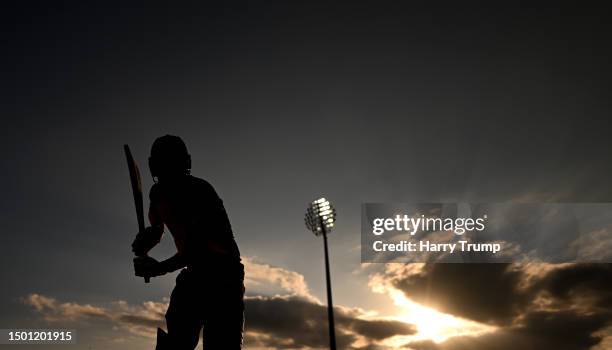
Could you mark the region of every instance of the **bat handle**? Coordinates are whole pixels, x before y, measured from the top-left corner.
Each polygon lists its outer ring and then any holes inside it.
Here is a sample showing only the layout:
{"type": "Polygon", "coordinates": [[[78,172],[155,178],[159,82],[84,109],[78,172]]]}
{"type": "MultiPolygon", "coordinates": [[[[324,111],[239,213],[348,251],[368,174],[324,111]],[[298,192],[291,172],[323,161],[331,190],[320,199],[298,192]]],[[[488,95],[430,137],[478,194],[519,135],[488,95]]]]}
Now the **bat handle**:
{"type": "MultiPolygon", "coordinates": [[[[146,257],[147,256],[146,253],[143,255],[137,254],[133,261],[134,263],[134,269],[136,273],[138,273],[137,262],[138,259],[142,257],[146,257]]],[[[150,278],[149,276],[145,276],[144,279],[145,283],[150,283],[150,278]]]]}

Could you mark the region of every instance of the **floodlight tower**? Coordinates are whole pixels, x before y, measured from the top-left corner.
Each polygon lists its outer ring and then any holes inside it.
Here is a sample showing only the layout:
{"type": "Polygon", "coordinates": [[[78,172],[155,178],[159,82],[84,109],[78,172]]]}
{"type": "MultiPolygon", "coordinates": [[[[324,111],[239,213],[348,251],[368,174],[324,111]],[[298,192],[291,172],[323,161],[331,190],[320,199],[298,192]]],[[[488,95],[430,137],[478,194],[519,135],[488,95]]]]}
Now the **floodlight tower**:
{"type": "Polygon", "coordinates": [[[325,269],[327,286],[328,318],[330,342],[330,350],[336,350],[334,318],[329,263],[327,235],[331,230],[333,228],[336,216],[336,212],[329,201],[324,198],[320,198],[312,202],[307,209],[305,217],[305,223],[308,229],[313,232],[316,236],[322,235],[324,243],[325,269]]]}

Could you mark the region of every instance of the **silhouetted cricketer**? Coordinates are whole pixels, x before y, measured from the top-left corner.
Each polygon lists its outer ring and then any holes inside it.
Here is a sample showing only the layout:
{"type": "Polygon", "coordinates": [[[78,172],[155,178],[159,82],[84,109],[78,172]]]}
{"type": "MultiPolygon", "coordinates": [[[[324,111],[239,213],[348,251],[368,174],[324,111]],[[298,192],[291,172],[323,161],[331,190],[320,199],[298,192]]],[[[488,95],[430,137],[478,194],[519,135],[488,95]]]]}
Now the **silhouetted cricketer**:
{"type": "Polygon", "coordinates": [[[223,203],[212,186],[207,181],[190,175],[191,159],[184,142],[178,136],[166,135],[154,140],[149,161],[149,167],[155,182],[150,191],[150,201],[149,218],[151,226],[138,233],[132,245],[133,250],[138,256],[134,261],[136,275],[142,277],[148,276],[153,277],[182,269],[177,278],[166,315],[168,334],[158,329],[158,340],[156,349],[194,349],[198,342],[199,334],[203,327],[203,345],[206,350],[222,349],[227,350],[241,349],[244,318],[244,268],[223,203]],[[165,224],[173,236],[177,251],[175,255],[161,262],[146,256],[147,252],[160,242],[165,224]]]}

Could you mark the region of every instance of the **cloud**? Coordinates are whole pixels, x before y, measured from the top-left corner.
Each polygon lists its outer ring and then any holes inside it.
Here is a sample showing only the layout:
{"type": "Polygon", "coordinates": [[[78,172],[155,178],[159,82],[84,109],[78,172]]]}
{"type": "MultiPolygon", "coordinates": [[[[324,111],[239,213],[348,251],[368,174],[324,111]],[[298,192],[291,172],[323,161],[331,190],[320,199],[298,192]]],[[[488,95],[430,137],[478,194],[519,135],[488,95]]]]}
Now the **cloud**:
{"type": "Polygon", "coordinates": [[[451,338],[446,342],[438,344],[429,341],[415,342],[408,344],[406,348],[418,350],[504,350],[527,349],[584,350],[596,346],[602,342],[602,336],[593,334],[592,330],[602,328],[608,321],[607,316],[601,315],[586,316],[572,311],[565,311],[561,312],[534,312],[527,315],[522,324],[479,336],[467,336],[451,338]]]}
{"type": "Polygon", "coordinates": [[[37,311],[43,315],[44,320],[49,321],[64,320],[75,321],[73,320],[92,319],[109,319],[109,316],[104,308],[94,306],[89,304],[67,303],[60,303],[55,299],[38,294],[31,294],[22,299],[22,302],[33,307],[37,311]]]}
{"type": "MultiPolygon", "coordinates": [[[[302,349],[328,347],[327,306],[295,296],[258,296],[245,298],[246,316],[246,336],[249,346],[259,346],[283,349],[302,349]]],[[[96,321],[110,322],[114,326],[131,334],[154,338],[156,327],[165,327],[164,316],[168,303],[147,302],[137,305],[130,305],[123,301],[111,303],[109,307],[93,306],[88,304],[62,303],[53,298],[37,294],[32,294],[22,299],[24,303],[33,307],[48,322],[64,323],[68,321],[89,323],[96,321]]],[[[335,308],[336,332],[338,347],[344,349],[355,348],[355,343],[371,344],[398,335],[410,335],[416,332],[415,326],[394,320],[364,318],[364,312],[359,309],[352,309],[340,306],[335,308]]]]}
{"type": "Polygon", "coordinates": [[[595,262],[600,261],[610,261],[612,256],[612,227],[604,227],[579,235],[573,242],[569,244],[569,249],[574,250],[578,261],[591,261],[595,262]]]}
{"type": "Polygon", "coordinates": [[[293,271],[263,263],[258,262],[251,258],[243,258],[243,262],[245,266],[245,283],[248,293],[252,290],[254,294],[275,295],[273,294],[284,295],[288,294],[301,297],[318,303],[318,299],[312,295],[303,275],[293,271]]]}
{"type": "Polygon", "coordinates": [[[40,314],[43,320],[51,323],[55,322],[65,324],[68,322],[84,325],[97,322],[108,323],[114,326],[119,327],[130,333],[142,336],[153,337],[157,327],[162,327],[164,324],[164,315],[167,307],[167,303],[151,302],[145,302],[139,305],[130,305],[124,301],[118,301],[110,303],[106,306],[95,306],[88,304],[81,304],[73,302],[60,302],[54,298],[35,293],[22,298],[23,303],[30,306],[40,314]]]}
{"type": "MultiPolygon", "coordinates": [[[[249,348],[304,349],[328,347],[329,342],[327,316],[327,307],[311,295],[303,276],[296,272],[246,259],[245,264],[248,278],[247,283],[253,289],[258,286],[266,286],[268,290],[278,292],[271,295],[250,295],[245,298],[246,332],[245,341],[249,348]]],[[[131,305],[124,301],[111,302],[106,305],[96,305],[61,302],[53,298],[39,294],[30,294],[22,299],[23,303],[32,307],[45,321],[62,323],[73,322],[81,325],[103,322],[112,327],[131,335],[153,338],[157,327],[165,328],[164,316],[169,301],[157,302],[148,301],[137,305],[131,305]]],[[[361,309],[335,306],[336,335],[338,347],[342,349],[375,349],[378,344],[389,338],[414,334],[417,330],[412,324],[384,318],[373,318],[372,314],[361,309]]]]}
{"type": "Polygon", "coordinates": [[[495,331],[475,336],[453,337],[439,344],[430,341],[410,342],[406,348],[424,350],[432,349],[455,350],[471,349],[475,350],[496,349],[590,349],[610,341],[610,328],[612,324],[612,291],[609,284],[612,279],[612,264],[565,264],[561,265],[539,264],[514,265],[506,264],[422,264],[415,266],[406,265],[387,267],[384,272],[373,275],[370,285],[381,291],[401,291],[407,298],[456,316],[498,326],[495,331]]]}
{"type": "Polygon", "coordinates": [[[432,306],[442,311],[480,322],[497,325],[507,323],[513,318],[515,309],[520,307],[528,301],[524,298],[519,297],[515,290],[518,286],[521,277],[520,273],[509,269],[507,265],[501,264],[472,264],[468,265],[458,264],[428,264],[418,273],[402,278],[395,278],[391,280],[392,286],[402,291],[411,299],[421,304],[432,306]]]}
{"type": "MultiPolygon", "coordinates": [[[[325,305],[315,303],[296,297],[254,297],[246,299],[247,325],[247,330],[252,331],[256,334],[274,334],[276,338],[272,343],[266,343],[267,337],[257,340],[265,345],[283,349],[307,347],[312,348],[327,347],[329,343],[327,317],[327,309],[325,305]]],[[[413,335],[417,329],[412,325],[397,321],[381,319],[365,319],[363,310],[343,307],[335,307],[336,334],[338,347],[343,349],[354,348],[356,342],[362,341],[368,344],[398,335],[413,335]]]]}

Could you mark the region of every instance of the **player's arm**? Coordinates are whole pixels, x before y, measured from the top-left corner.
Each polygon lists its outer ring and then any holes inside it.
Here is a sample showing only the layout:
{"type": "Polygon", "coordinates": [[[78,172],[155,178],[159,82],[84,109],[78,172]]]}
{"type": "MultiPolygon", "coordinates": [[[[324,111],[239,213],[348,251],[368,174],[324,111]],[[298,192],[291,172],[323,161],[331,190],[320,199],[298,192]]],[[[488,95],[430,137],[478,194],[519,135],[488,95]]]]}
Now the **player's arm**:
{"type": "Polygon", "coordinates": [[[160,262],[160,270],[164,273],[170,273],[187,266],[187,261],[184,255],[180,253],[176,253],[176,254],[169,258],[165,260],[160,262]]]}
{"type": "Polygon", "coordinates": [[[163,261],[159,262],[155,259],[149,256],[139,257],[135,258],[135,267],[137,276],[148,277],[155,277],[170,273],[187,266],[187,260],[184,254],[183,255],[180,251],[171,257],[163,261]]]}
{"type": "Polygon", "coordinates": [[[136,275],[142,277],[155,277],[164,275],[173,272],[186,266],[187,264],[183,254],[177,253],[172,257],[160,262],[153,258],[148,256],[143,256],[135,258],[134,261],[136,275]]]}
{"type": "Polygon", "coordinates": [[[156,207],[152,204],[150,204],[149,209],[148,215],[151,229],[152,228],[154,228],[155,236],[157,239],[157,243],[161,240],[163,233],[164,224],[160,214],[157,211],[156,207]]]}
{"type": "Polygon", "coordinates": [[[132,245],[132,251],[139,256],[145,255],[156,245],[160,242],[163,234],[163,222],[160,215],[156,211],[155,205],[151,204],[149,208],[149,216],[150,226],[143,231],[138,233],[132,245]]]}
{"type": "Polygon", "coordinates": [[[165,260],[160,262],[160,266],[161,272],[166,273],[170,273],[187,266],[186,242],[186,238],[187,232],[183,229],[177,227],[174,231],[172,231],[176,247],[177,247],[177,253],[171,257],[165,260]]]}

